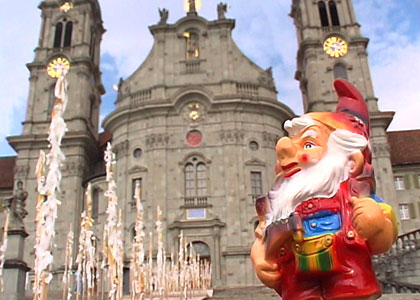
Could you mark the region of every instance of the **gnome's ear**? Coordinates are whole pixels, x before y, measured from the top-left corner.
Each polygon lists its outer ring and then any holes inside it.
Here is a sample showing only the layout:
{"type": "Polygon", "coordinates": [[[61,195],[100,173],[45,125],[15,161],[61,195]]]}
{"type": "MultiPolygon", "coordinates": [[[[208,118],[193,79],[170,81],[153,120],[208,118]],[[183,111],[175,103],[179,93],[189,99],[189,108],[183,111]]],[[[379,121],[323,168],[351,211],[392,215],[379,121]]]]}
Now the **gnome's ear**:
{"type": "Polygon", "coordinates": [[[350,154],[349,158],[352,163],[352,167],[350,171],[352,177],[355,177],[362,173],[365,161],[362,152],[358,151],[357,151],[350,154]]]}
{"type": "Polygon", "coordinates": [[[364,99],[360,92],[352,84],[347,81],[343,79],[338,79],[334,81],[334,87],[337,93],[338,97],[338,104],[335,112],[344,112],[352,115],[360,119],[364,123],[367,128],[369,128],[369,113],[364,99]]]}

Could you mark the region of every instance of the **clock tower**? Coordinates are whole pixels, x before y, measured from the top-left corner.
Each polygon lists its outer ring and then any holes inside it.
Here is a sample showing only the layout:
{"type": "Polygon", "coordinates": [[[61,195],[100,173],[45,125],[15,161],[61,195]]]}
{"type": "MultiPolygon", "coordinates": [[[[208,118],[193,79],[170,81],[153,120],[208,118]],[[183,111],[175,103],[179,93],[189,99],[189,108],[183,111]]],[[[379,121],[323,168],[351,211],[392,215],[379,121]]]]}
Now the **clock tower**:
{"type": "Polygon", "coordinates": [[[393,117],[394,112],[380,112],[378,108],[378,99],[375,97],[369,67],[367,49],[369,39],[362,36],[360,28],[355,15],[352,0],[292,0],[292,6],[290,15],[293,19],[297,32],[298,49],[297,56],[297,70],[294,78],[299,81],[302,94],[304,108],[304,112],[325,111],[334,111],[337,104],[337,97],[333,87],[333,81],[338,78],[343,78],[354,84],[366,99],[371,119],[371,140],[373,151],[373,163],[376,173],[377,193],[393,206],[398,211],[395,195],[388,143],[385,133],[393,117]]]}
{"type": "MultiPolygon", "coordinates": [[[[37,183],[34,173],[40,150],[49,153],[47,137],[51,119],[51,112],[54,101],[54,86],[62,68],[67,69],[68,93],[68,105],[64,117],[68,129],[62,141],[62,150],[66,158],[61,168],[62,178],[58,197],[62,204],[59,208],[56,232],[65,233],[69,231],[69,224],[73,224],[73,231],[77,233],[79,224],[83,198],[83,184],[88,177],[92,176],[95,162],[100,158],[97,144],[98,136],[99,111],[101,96],[104,92],[99,69],[100,57],[100,43],[104,30],[98,0],[44,0],[39,5],[42,20],[38,45],[35,50],[34,60],[27,64],[30,74],[30,84],[26,114],[21,135],[8,137],[8,142],[18,154],[14,171],[14,182],[22,181],[24,189],[33,195],[36,191],[37,183]]],[[[29,265],[33,265],[32,244],[34,246],[36,199],[28,199],[27,208],[29,214],[25,220],[25,229],[29,235],[26,241],[24,259],[29,265]]],[[[57,234],[55,240],[53,273],[61,269],[60,263],[64,262],[66,234],[57,234]]]]}

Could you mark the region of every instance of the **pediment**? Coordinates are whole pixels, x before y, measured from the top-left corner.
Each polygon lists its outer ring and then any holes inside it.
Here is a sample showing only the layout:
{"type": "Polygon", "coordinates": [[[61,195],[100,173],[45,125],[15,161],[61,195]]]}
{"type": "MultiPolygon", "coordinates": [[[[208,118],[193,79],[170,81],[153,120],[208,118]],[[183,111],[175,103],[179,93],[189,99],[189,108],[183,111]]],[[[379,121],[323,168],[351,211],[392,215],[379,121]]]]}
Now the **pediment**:
{"type": "Polygon", "coordinates": [[[147,172],[149,170],[145,167],[143,166],[139,166],[137,165],[133,167],[128,170],[129,175],[130,174],[143,172],[147,172]]]}
{"type": "Polygon", "coordinates": [[[265,168],[266,164],[264,161],[260,160],[257,158],[253,158],[245,162],[245,165],[250,166],[264,166],[265,168]]]}

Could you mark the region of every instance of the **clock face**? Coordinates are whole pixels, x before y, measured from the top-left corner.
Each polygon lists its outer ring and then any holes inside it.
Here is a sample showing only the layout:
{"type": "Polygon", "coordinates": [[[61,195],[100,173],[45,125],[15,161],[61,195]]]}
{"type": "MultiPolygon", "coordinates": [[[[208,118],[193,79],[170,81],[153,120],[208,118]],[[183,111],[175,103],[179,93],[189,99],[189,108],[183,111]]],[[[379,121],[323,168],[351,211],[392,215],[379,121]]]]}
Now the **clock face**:
{"type": "Polygon", "coordinates": [[[339,37],[333,36],[326,39],[323,46],[324,47],[324,51],[331,57],[337,58],[343,56],[347,53],[348,49],[348,45],[347,45],[346,41],[339,37]]]}
{"type": "Polygon", "coordinates": [[[70,64],[68,60],[66,58],[62,57],[58,57],[54,59],[48,64],[47,71],[48,75],[52,78],[56,78],[60,77],[63,73],[64,71],[68,71],[70,68],[70,64]]]}

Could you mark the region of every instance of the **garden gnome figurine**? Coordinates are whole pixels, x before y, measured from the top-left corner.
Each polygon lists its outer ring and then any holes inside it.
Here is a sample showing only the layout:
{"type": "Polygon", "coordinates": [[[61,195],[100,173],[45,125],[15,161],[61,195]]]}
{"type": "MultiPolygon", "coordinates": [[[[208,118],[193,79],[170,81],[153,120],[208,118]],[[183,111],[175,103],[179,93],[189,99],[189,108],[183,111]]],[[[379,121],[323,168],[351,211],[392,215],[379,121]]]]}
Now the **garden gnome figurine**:
{"type": "Polygon", "coordinates": [[[264,284],[276,290],[283,300],[377,299],[382,294],[371,263],[371,255],[387,252],[396,239],[398,230],[394,213],[391,207],[383,202],[375,193],[375,183],[371,159],[372,154],[369,144],[369,115],[365,101],[356,88],[342,78],[333,83],[339,99],[336,112],[308,113],[285,122],[284,128],[288,133],[288,137],[283,137],[277,142],[276,149],[277,158],[275,183],[267,195],[257,199],[256,208],[260,222],[255,231],[256,239],[251,250],[251,258],[259,278],[264,284]]]}

